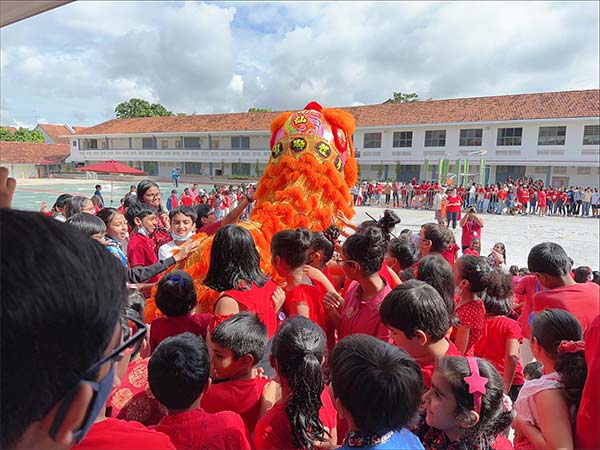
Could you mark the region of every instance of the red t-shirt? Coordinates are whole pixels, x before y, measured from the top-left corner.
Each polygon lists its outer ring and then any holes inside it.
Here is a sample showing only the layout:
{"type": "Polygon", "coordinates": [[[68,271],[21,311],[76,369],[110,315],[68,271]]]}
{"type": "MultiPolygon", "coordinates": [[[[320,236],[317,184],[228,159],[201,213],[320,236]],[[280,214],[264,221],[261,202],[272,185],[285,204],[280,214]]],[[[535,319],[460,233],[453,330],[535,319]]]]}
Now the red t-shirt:
{"type": "MultiPolygon", "coordinates": [[[[155,241],[151,238],[138,233],[132,233],[127,248],[127,257],[130,267],[143,266],[148,266],[158,262],[157,254],[155,250],[155,241]]],[[[150,283],[155,283],[161,278],[159,273],[145,282],[150,283]]]]}
{"type": "MultiPolygon", "coordinates": [[[[423,376],[423,382],[424,386],[428,391],[431,387],[431,382],[432,374],[437,364],[424,365],[420,363],[422,362],[417,361],[421,369],[423,376]]],[[[446,352],[443,356],[462,356],[462,355],[455,345],[455,344],[450,341],[448,341],[449,346],[446,352]]]]}
{"type": "Polygon", "coordinates": [[[471,241],[474,237],[481,238],[481,228],[482,228],[476,220],[467,220],[462,227],[462,233],[461,242],[463,247],[471,245],[471,241]]]}
{"type": "Polygon", "coordinates": [[[226,291],[221,295],[232,297],[241,305],[240,309],[250,311],[256,313],[260,320],[266,325],[269,338],[273,336],[278,326],[275,305],[271,297],[278,286],[272,280],[268,280],[261,288],[253,284],[251,288],[245,291],[234,289],[226,291]]]}
{"type": "Polygon", "coordinates": [[[584,387],[576,421],[575,442],[576,449],[595,449],[600,448],[600,428],[598,424],[600,421],[600,384],[597,382],[600,377],[600,331],[599,324],[600,316],[596,315],[596,317],[589,326],[585,336],[585,356],[588,374],[584,387]]]}
{"type": "Polygon", "coordinates": [[[211,235],[215,234],[221,226],[222,222],[223,221],[217,221],[213,223],[208,225],[204,226],[197,231],[200,233],[204,233],[210,236],[211,235]]]}
{"type": "Polygon", "coordinates": [[[498,200],[503,201],[507,199],[507,195],[508,195],[506,191],[502,189],[503,190],[499,190],[497,194],[498,198],[498,200]]]}
{"type": "Polygon", "coordinates": [[[361,300],[362,290],[360,285],[357,281],[353,281],[347,291],[344,297],[345,302],[340,314],[340,328],[339,339],[352,334],[361,333],[370,335],[391,343],[389,329],[382,324],[379,312],[380,305],[387,294],[391,291],[391,287],[386,284],[377,294],[366,301],[361,300]]]}
{"type": "Polygon", "coordinates": [[[149,358],[139,359],[129,364],[126,374],[119,387],[113,390],[107,403],[107,409],[110,409],[110,416],[129,421],[135,421],[147,426],[158,424],[163,417],[168,414],[168,410],[154,397],[149,387],[147,369],[149,358]]]}
{"type": "MultiPolygon", "coordinates": [[[[493,317],[486,317],[484,321],[484,327],[482,336],[476,344],[474,350],[475,356],[487,359],[494,365],[502,376],[504,373],[504,359],[506,352],[506,342],[510,339],[515,339],[522,343],[522,334],[520,325],[514,320],[504,316],[497,316],[493,317]]],[[[524,382],[523,369],[518,359],[512,385],[522,385],[524,382]]]]}
{"type": "Polygon", "coordinates": [[[454,242],[448,246],[441,254],[442,257],[447,260],[451,267],[455,267],[454,266],[456,260],[457,254],[460,249],[457,244],[454,242]]]}
{"type": "Polygon", "coordinates": [[[169,436],[172,442],[177,450],[201,449],[222,450],[251,450],[251,437],[244,423],[239,415],[229,411],[225,411],[210,415],[201,409],[195,409],[164,417],[154,429],[169,436]]]}
{"type": "Polygon", "coordinates": [[[287,316],[297,315],[297,305],[304,303],[309,309],[309,319],[319,325],[324,332],[327,328],[327,318],[323,303],[323,298],[326,290],[320,285],[316,283],[314,285],[302,284],[293,288],[292,290],[286,292],[286,296],[284,306],[284,311],[287,316]]]}
{"type": "Polygon", "coordinates": [[[538,292],[533,297],[534,312],[539,312],[545,309],[565,309],[576,317],[585,331],[598,314],[600,306],[600,286],[595,283],[577,283],[573,285],[538,292]]]}
{"type": "Polygon", "coordinates": [[[485,314],[485,307],[483,301],[478,298],[457,308],[455,312],[460,321],[460,325],[464,325],[470,329],[468,341],[464,356],[474,356],[474,349],[476,344],[479,340],[483,333],[485,314]]]}
{"type": "Polygon", "coordinates": [[[158,317],[153,320],[150,329],[150,349],[152,353],[160,343],[168,337],[174,336],[186,332],[190,332],[196,335],[201,336],[205,341],[208,325],[210,321],[211,315],[207,313],[203,314],[190,314],[183,316],[178,316],[174,317],[164,316],[158,317]]]}
{"type": "Polygon", "coordinates": [[[533,319],[532,312],[533,314],[533,298],[534,294],[542,289],[535,275],[526,275],[513,289],[515,296],[524,296],[524,302],[521,313],[518,319],[518,322],[521,326],[522,335],[527,339],[531,339],[531,323],[533,319]]]}
{"type": "MultiPolygon", "coordinates": [[[[291,426],[285,408],[285,403],[281,400],[271,408],[257,423],[254,434],[254,442],[256,450],[270,450],[291,449],[295,448],[291,439],[291,426]]],[[[332,402],[327,388],[325,388],[321,395],[322,406],[319,412],[319,417],[324,426],[329,430],[333,430],[336,426],[337,422],[337,413],[332,402]]]]}
{"type": "Polygon", "coordinates": [[[541,191],[539,191],[538,194],[538,206],[543,208],[547,206],[547,197],[545,192],[541,191]]]}
{"type": "Polygon", "coordinates": [[[463,255],[470,255],[478,257],[480,256],[480,252],[477,250],[469,248],[468,248],[463,251],[463,255]]]}
{"type": "Polygon", "coordinates": [[[227,381],[211,384],[207,393],[202,396],[201,401],[201,406],[206,413],[217,413],[223,411],[232,411],[240,415],[247,428],[252,431],[254,430],[259,417],[261,402],[261,397],[264,386],[271,380],[264,377],[256,377],[252,379],[227,381]]]}
{"type": "Polygon", "coordinates": [[[460,212],[460,206],[463,202],[461,197],[458,195],[454,196],[448,196],[447,199],[447,204],[446,211],[449,212],[456,212],[456,213],[460,212]],[[452,203],[458,203],[455,205],[449,205],[452,203]]]}
{"type": "Polygon", "coordinates": [[[73,447],[73,449],[80,450],[94,449],[105,450],[113,449],[117,450],[128,449],[136,450],[149,449],[161,449],[176,450],[167,435],[147,428],[143,425],[139,423],[111,418],[108,418],[100,422],[95,423],[91,428],[89,432],[79,444],[73,447]]]}
{"type": "Polygon", "coordinates": [[[183,194],[180,199],[182,206],[184,206],[189,207],[193,205],[193,199],[191,196],[183,194]]]}

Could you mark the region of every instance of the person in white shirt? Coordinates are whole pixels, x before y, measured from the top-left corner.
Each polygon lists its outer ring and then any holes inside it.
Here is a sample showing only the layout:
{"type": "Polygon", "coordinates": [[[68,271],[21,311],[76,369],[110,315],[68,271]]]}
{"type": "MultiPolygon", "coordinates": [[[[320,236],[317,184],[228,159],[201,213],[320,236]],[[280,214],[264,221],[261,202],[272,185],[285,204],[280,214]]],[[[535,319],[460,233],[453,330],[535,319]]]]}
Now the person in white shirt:
{"type": "Polygon", "coordinates": [[[159,248],[158,255],[158,260],[165,260],[172,256],[175,250],[179,249],[180,246],[192,238],[196,230],[196,224],[197,214],[195,209],[191,207],[182,206],[172,210],[169,214],[171,234],[173,240],[163,245],[159,248]]]}
{"type": "Polygon", "coordinates": [[[441,218],[441,214],[442,204],[443,201],[446,197],[444,188],[439,188],[441,189],[437,190],[433,199],[433,206],[435,217],[434,216],[435,220],[436,221],[441,218]]]}

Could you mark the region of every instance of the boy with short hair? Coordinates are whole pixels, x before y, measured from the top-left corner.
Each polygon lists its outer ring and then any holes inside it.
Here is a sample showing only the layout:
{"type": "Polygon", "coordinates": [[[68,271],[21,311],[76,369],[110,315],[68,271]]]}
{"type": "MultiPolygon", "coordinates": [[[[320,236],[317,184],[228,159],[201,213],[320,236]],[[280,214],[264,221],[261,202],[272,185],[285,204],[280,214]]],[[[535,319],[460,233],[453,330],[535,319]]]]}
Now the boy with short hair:
{"type": "Polygon", "coordinates": [[[423,382],[426,389],[431,388],[431,377],[434,369],[440,359],[445,356],[460,356],[461,354],[453,343],[445,338],[451,325],[451,321],[446,304],[440,295],[433,287],[426,283],[418,280],[409,280],[395,288],[385,297],[380,307],[380,315],[382,323],[391,330],[391,335],[396,345],[404,350],[416,360],[423,374],[423,382]]]}
{"type": "Polygon", "coordinates": [[[332,397],[339,415],[348,422],[348,431],[340,449],[344,450],[349,449],[424,449],[418,438],[404,427],[415,417],[421,402],[422,375],[416,362],[400,349],[371,336],[357,334],[345,337],[333,349],[330,359],[332,397]]]}
{"type": "Polygon", "coordinates": [[[594,283],[576,283],[572,277],[571,272],[572,264],[564,249],[558,244],[551,242],[544,242],[533,247],[528,256],[528,268],[536,277],[540,285],[547,290],[541,290],[533,295],[533,304],[534,312],[538,313],[545,309],[563,309],[574,315],[580,323],[584,332],[598,313],[598,306],[600,302],[600,286],[594,283]]]}
{"type": "Polygon", "coordinates": [[[175,209],[179,206],[179,203],[177,197],[177,190],[173,189],[171,192],[171,194],[168,198],[166,203],[166,207],[169,212],[175,209]]]}
{"type": "MultiPolygon", "coordinates": [[[[158,262],[157,254],[154,250],[154,241],[149,237],[154,231],[156,227],[157,219],[156,209],[146,203],[140,202],[136,202],[129,207],[126,213],[126,219],[132,230],[127,248],[127,259],[131,268],[148,266],[158,262]]],[[[159,276],[157,275],[147,280],[147,283],[153,283],[158,281],[159,276]]]]}
{"type": "Polygon", "coordinates": [[[250,450],[248,431],[239,415],[230,411],[224,411],[214,414],[206,413],[200,406],[201,397],[206,393],[210,385],[209,375],[210,365],[208,350],[202,338],[191,333],[187,332],[176,336],[168,338],[161,342],[154,352],[148,364],[148,380],[151,391],[157,399],[170,411],[154,429],[169,436],[176,449],[203,448],[241,450],[250,450]]]}
{"type": "Polygon", "coordinates": [[[268,378],[259,376],[256,367],[263,357],[268,339],[267,329],[255,313],[247,312],[241,312],[232,316],[215,327],[208,344],[211,348],[211,374],[213,382],[207,393],[202,397],[201,406],[206,412],[211,413],[228,410],[237,413],[241,416],[249,430],[254,430],[259,417],[263,388],[269,382],[268,378]]]}
{"type": "Polygon", "coordinates": [[[175,250],[179,249],[179,247],[194,236],[196,229],[197,212],[194,208],[186,206],[180,206],[170,211],[169,215],[171,234],[173,240],[161,246],[158,252],[158,259],[164,260],[172,256],[175,250]]]}

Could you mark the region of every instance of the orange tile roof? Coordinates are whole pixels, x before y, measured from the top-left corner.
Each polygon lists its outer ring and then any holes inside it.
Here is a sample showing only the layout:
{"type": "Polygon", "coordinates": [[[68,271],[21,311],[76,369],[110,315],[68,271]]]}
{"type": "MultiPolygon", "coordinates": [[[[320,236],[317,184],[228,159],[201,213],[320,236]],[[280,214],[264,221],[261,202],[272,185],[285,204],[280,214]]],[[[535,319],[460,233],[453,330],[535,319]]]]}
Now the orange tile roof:
{"type": "Polygon", "coordinates": [[[1,126],[0,128],[7,130],[9,132],[14,134],[17,130],[17,128],[12,126],[1,126]]]}
{"type": "Polygon", "coordinates": [[[26,142],[0,141],[0,163],[5,164],[39,164],[43,161],[53,161],[58,164],[62,163],[69,154],[70,149],[68,144],[56,144],[36,143],[26,142]]]}
{"type": "Polygon", "coordinates": [[[55,143],[69,144],[69,138],[60,136],[73,134],[71,130],[66,125],[44,124],[37,124],[55,143]]]}
{"type": "MultiPolygon", "coordinates": [[[[426,101],[398,104],[389,103],[341,108],[355,115],[357,127],[369,127],[445,123],[506,121],[536,119],[555,119],[600,116],[600,90],[589,90],[468,98],[426,101]]],[[[280,112],[258,112],[256,113],[239,113],[123,119],[113,119],[76,133],[84,135],[96,135],[183,132],[254,131],[264,131],[269,130],[270,123],[280,112]]]]}

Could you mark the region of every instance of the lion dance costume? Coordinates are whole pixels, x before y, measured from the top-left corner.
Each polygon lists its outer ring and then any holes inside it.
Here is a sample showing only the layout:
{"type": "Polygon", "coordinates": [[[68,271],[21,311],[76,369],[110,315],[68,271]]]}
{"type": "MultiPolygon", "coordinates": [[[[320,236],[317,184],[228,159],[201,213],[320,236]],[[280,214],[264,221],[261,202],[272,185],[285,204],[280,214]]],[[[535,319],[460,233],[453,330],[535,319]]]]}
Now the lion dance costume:
{"type": "MultiPolygon", "coordinates": [[[[272,236],[278,231],[303,227],[316,231],[326,230],[335,220],[337,212],[342,211],[348,218],[354,215],[349,188],[357,181],[357,169],[352,138],[355,128],[355,121],[352,115],[342,110],[324,108],[316,102],[311,102],[302,111],[281,113],[271,124],[270,158],[264,173],[259,181],[255,196],[256,204],[251,213],[250,221],[237,224],[249,231],[253,237],[261,259],[261,268],[267,275],[276,276],[271,266],[270,243],[272,236]]],[[[211,311],[218,294],[202,284],[209,267],[211,245],[214,237],[200,232],[194,238],[202,241],[200,247],[185,260],[180,262],[175,268],[184,270],[193,277],[198,296],[198,304],[203,311],[211,311]]],[[[159,314],[152,298],[148,300],[146,311],[146,321],[150,321],[159,314]]]]}

